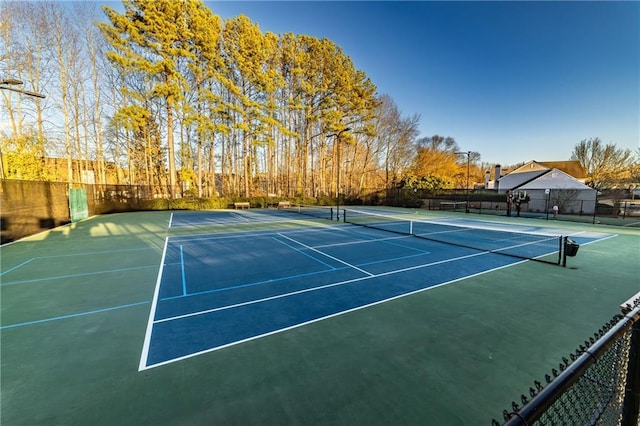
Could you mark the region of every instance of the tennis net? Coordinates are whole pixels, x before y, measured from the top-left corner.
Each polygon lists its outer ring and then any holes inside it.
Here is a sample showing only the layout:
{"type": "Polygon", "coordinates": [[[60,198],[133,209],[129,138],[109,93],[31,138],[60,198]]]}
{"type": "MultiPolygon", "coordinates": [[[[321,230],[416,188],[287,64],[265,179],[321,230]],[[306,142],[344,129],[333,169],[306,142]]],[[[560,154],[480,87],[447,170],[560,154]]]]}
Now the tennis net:
{"type": "Polygon", "coordinates": [[[317,206],[297,204],[291,204],[290,207],[283,208],[285,211],[294,212],[300,214],[324,219],[333,220],[334,218],[333,207],[325,206],[317,206]]]}
{"type": "Polygon", "coordinates": [[[380,214],[348,209],[344,210],[344,221],[348,223],[405,235],[411,235],[421,238],[457,246],[530,260],[534,260],[554,264],[560,264],[562,256],[562,236],[558,235],[538,234],[485,227],[477,227],[455,224],[447,224],[426,220],[409,220],[380,214]]]}

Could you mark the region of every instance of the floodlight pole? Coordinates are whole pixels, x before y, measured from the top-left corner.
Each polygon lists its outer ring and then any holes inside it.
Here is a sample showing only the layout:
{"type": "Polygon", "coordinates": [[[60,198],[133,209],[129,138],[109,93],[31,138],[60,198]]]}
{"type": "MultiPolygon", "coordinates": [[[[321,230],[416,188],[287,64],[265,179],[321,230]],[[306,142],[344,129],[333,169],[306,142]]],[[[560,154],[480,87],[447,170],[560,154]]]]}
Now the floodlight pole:
{"type": "Polygon", "coordinates": [[[466,190],[466,213],[470,213],[469,204],[469,192],[470,170],[470,157],[471,151],[466,151],[468,152],[455,152],[456,155],[466,155],[467,157],[467,171],[466,190]]]}
{"type": "Polygon", "coordinates": [[[30,96],[41,98],[45,98],[45,95],[38,93],[17,88],[11,86],[18,86],[24,84],[23,81],[15,79],[4,79],[0,81],[0,89],[12,91],[30,96]]]}
{"type": "Polygon", "coordinates": [[[23,83],[23,81],[16,79],[8,78],[10,79],[6,79],[0,80],[0,85],[22,85],[23,83]]]}
{"type": "Polygon", "coordinates": [[[339,208],[340,203],[339,199],[340,193],[340,182],[341,152],[341,137],[342,133],[352,130],[348,127],[339,131],[338,133],[329,135],[330,137],[335,135],[337,146],[337,162],[336,167],[337,171],[336,184],[336,213],[337,221],[341,220],[340,219],[340,215],[339,208]]]}

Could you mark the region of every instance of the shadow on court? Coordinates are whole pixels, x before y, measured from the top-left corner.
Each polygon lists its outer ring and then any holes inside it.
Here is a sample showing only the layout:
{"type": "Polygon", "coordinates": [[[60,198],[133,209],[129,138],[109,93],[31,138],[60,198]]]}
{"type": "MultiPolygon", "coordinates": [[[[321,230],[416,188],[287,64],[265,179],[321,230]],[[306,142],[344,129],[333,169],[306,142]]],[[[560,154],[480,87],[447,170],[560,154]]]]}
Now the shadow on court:
{"type": "MultiPolygon", "coordinates": [[[[587,225],[545,224],[582,239],[579,255],[566,268],[449,246],[409,237],[276,213],[259,220],[218,224],[193,221],[193,226],[169,228],[170,212],[147,212],[101,216],[2,248],[1,303],[1,399],[3,424],[49,425],[54,424],[487,424],[514,398],[618,312],[618,305],[638,290],[640,232],[587,225]],[[591,233],[618,235],[588,244],[591,233]]],[[[425,218],[458,221],[461,215],[423,214],[425,218]]],[[[523,219],[517,225],[536,227],[539,221],[523,219]]]]}

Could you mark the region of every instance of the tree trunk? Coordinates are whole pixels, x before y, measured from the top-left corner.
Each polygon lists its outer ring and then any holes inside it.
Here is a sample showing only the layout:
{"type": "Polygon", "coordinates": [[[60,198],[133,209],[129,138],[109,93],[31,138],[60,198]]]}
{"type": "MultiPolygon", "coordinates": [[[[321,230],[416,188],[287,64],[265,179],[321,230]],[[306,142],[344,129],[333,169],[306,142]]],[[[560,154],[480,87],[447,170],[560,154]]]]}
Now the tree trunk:
{"type": "Polygon", "coordinates": [[[174,124],[173,121],[172,96],[168,96],[166,99],[167,121],[167,146],[168,150],[169,172],[169,180],[170,192],[171,198],[175,198],[176,192],[176,169],[174,148],[173,129],[174,124]]]}

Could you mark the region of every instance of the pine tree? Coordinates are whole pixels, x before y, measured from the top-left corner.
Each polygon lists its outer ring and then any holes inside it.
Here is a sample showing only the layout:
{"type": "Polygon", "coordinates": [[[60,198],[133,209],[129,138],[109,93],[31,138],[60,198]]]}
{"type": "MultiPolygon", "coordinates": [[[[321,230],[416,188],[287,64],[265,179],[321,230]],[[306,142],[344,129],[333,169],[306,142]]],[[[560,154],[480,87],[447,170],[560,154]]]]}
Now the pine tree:
{"type": "Polygon", "coordinates": [[[151,83],[144,96],[163,101],[166,115],[167,146],[169,165],[169,184],[172,194],[176,188],[176,163],[174,143],[174,115],[177,107],[184,96],[184,87],[188,85],[181,72],[181,60],[190,57],[190,47],[193,41],[193,31],[187,18],[196,10],[203,7],[202,2],[197,0],[185,0],[180,2],[136,0],[123,0],[125,12],[121,15],[106,6],[104,10],[110,22],[98,24],[106,39],[114,50],[107,52],[108,59],[125,75],[138,74],[151,83]]]}

